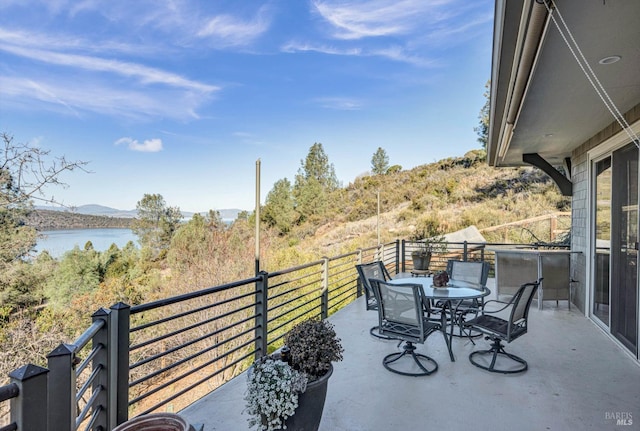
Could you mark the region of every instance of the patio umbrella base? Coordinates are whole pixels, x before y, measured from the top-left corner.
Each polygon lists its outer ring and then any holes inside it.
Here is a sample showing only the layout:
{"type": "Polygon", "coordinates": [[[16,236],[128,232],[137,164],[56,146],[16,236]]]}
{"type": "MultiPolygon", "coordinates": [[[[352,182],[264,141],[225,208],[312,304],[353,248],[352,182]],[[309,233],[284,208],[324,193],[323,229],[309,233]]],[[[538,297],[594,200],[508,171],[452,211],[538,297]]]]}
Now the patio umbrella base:
{"type": "Polygon", "coordinates": [[[432,374],[438,369],[438,364],[434,359],[422,354],[415,353],[415,345],[411,342],[406,342],[402,352],[393,353],[384,357],[383,364],[386,369],[392,372],[403,375],[412,376],[424,376],[432,374]],[[389,365],[406,356],[411,357],[422,371],[420,372],[415,372],[403,371],[392,367],[389,365]]]}
{"type": "Polygon", "coordinates": [[[491,345],[491,349],[474,351],[469,356],[470,362],[477,367],[492,372],[506,374],[512,374],[524,372],[528,369],[528,365],[525,360],[515,355],[509,353],[505,351],[500,339],[495,339],[491,345]],[[507,358],[519,365],[515,368],[503,369],[505,368],[496,368],[497,359],[501,357],[507,358]],[[474,357],[482,357],[488,355],[492,355],[490,365],[485,365],[477,361],[474,357]]]}

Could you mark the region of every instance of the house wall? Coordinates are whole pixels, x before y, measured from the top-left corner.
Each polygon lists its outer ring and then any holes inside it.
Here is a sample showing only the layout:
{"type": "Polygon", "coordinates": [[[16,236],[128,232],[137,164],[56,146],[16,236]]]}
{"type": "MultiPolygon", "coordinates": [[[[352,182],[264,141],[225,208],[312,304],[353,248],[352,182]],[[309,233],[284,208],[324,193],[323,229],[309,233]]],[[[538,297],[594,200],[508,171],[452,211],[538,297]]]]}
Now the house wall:
{"type": "MultiPolygon", "coordinates": [[[[572,165],[571,178],[573,185],[572,208],[572,224],[571,247],[572,251],[580,253],[572,253],[571,260],[571,279],[576,280],[572,284],[573,291],[572,296],[573,302],[583,313],[588,306],[586,302],[588,285],[586,260],[588,256],[587,241],[589,233],[588,218],[590,207],[588,192],[589,188],[589,169],[587,152],[623,130],[617,122],[613,122],[577,148],[572,153],[572,165]]],[[[632,124],[640,120],[640,103],[623,115],[628,123],[632,124]]]]}

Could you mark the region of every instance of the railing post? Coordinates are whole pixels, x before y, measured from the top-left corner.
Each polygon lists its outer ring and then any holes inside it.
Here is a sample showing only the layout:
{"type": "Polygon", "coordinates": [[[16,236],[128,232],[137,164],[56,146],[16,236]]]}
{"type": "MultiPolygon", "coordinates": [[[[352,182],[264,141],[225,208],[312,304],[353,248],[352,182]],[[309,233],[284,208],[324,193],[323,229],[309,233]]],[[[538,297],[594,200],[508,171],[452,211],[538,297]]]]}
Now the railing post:
{"type": "Polygon", "coordinates": [[[256,360],[267,354],[268,348],[268,314],[268,273],[264,271],[260,271],[258,275],[261,278],[256,282],[255,317],[256,315],[255,334],[255,358],[256,360]]]}
{"type": "Polygon", "coordinates": [[[406,249],[406,241],[403,239],[401,243],[401,264],[402,272],[405,272],[406,270],[406,263],[405,259],[406,249]]]}
{"type": "MultiPolygon", "coordinates": [[[[48,431],[47,417],[48,401],[47,396],[48,374],[49,370],[32,364],[28,364],[9,373],[11,379],[11,383],[15,383],[18,387],[19,393],[17,397],[10,400],[10,422],[16,424],[18,430],[31,430],[48,431]]],[[[52,426],[51,430],[58,430],[57,426],[52,426]]]]}
{"type": "Polygon", "coordinates": [[[76,393],[76,375],[75,368],[76,364],[75,345],[61,344],[48,355],[48,367],[50,371],[48,383],[48,401],[47,422],[55,427],[56,431],[74,431],[77,414],[76,393]]]}
{"type": "MultiPolygon", "coordinates": [[[[361,297],[363,294],[363,287],[360,279],[358,273],[356,273],[356,285],[357,289],[356,293],[357,297],[361,297]]],[[[361,248],[357,250],[357,264],[362,264],[363,260],[362,259],[363,252],[361,248]]]]}
{"type": "Polygon", "coordinates": [[[109,407],[109,397],[110,393],[114,388],[109,380],[111,369],[109,362],[109,352],[112,347],[109,338],[109,323],[109,310],[101,308],[92,315],[92,321],[95,322],[101,320],[106,324],[93,336],[92,341],[93,348],[96,349],[99,345],[104,346],[96,354],[93,359],[91,365],[93,370],[102,370],[95,379],[92,386],[93,393],[100,392],[96,400],[96,405],[103,406],[100,410],[92,429],[102,428],[105,429],[110,429],[108,419],[111,413],[109,407]]]}
{"type": "Polygon", "coordinates": [[[400,260],[399,256],[400,252],[400,241],[396,238],[395,245],[395,272],[397,275],[400,271],[400,260]]]}
{"type": "Polygon", "coordinates": [[[321,319],[323,320],[328,317],[329,287],[329,258],[325,257],[323,259],[323,273],[322,282],[321,305],[321,319]]]}
{"type": "Polygon", "coordinates": [[[465,240],[463,244],[463,261],[467,261],[468,259],[468,242],[465,240]]]}
{"type": "Polygon", "coordinates": [[[109,393],[108,416],[109,430],[122,423],[128,421],[129,369],[130,320],[130,306],[124,303],[120,302],[110,307],[109,338],[108,352],[109,358],[109,393]]]}

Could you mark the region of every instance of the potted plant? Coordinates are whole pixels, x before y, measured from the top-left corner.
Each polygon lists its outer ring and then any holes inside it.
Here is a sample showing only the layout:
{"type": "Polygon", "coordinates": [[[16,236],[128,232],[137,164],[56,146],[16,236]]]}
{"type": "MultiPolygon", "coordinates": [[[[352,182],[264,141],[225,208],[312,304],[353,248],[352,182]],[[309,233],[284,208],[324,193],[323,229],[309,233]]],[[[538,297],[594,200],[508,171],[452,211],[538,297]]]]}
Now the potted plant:
{"type": "Polygon", "coordinates": [[[342,360],[343,349],[331,323],[319,320],[306,320],[296,325],[285,337],[285,347],[278,353],[261,358],[253,364],[248,373],[248,383],[245,399],[247,403],[245,411],[250,415],[249,423],[251,427],[258,425],[258,429],[268,431],[281,429],[313,431],[318,429],[325,401],[328,380],[333,371],[332,362],[342,360]]]}
{"type": "Polygon", "coordinates": [[[446,287],[448,284],[450,279],[448,273],[445,271],[438,271],[433,277],[433,286],[438,287],[446,287]]]}
{"type": "Polygon", "coordinates": [[[433,219],[428,219],[421,222],[409,239],[416,243],[417,249],[412,252],[413,268],[416,270],[428,270],[433,253],[445,253],[447,250],[447,245],[445,239],[439,226],[433,219]]]}

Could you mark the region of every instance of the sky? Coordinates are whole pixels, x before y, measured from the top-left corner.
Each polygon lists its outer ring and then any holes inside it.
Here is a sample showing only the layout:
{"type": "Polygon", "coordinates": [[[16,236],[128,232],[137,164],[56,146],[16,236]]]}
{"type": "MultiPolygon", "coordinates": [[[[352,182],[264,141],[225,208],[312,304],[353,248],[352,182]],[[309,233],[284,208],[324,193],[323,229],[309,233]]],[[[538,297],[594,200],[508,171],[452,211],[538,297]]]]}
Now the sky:
{"type": "Polygon", "coordinates": [[[167,204],[191,212],[236,208],[252,211],[256,200],[256,163],[260,159],[260,200],[262,204],[275,182],[285,177],[292,182],[313,143],[321,143],[343,186],[371,170],[371,158],[379,146],[386,150],[390,163],[408,169],[480,148],[476,131],[487,82],[490,77],[494,2],[490,0],[279,0],[265,1],[243,0],[0,0],[0,130],[19,142],[36,146],[66,159],[89,162],[85,171],[65,172],[60,179],[69,186],[47,189],[46,194],[69,206],[97,204],[131,211],[145,194],[161,194],[167,204]]]}

